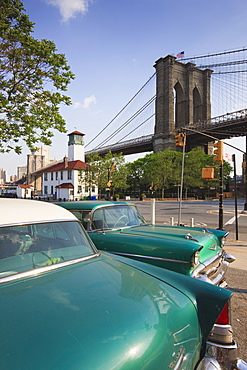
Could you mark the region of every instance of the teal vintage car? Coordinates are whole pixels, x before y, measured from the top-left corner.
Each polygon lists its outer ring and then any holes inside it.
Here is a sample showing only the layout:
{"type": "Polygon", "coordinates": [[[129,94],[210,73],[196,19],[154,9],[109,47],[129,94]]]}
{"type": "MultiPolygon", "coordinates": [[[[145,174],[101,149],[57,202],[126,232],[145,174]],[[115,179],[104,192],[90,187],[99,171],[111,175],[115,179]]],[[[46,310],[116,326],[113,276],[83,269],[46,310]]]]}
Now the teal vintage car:
{"type": "Polygon", "coordinates": [[[135,204],[127,202],[78,201],[80,202],[59,202],[57,204],[69,210],[80,220],[98,249],[138,260],[181,273],[222,287],[226,286],[225,277],[228,265],[236,259],[233,256],[225,252],[223,248],[228,233],[224,231],[211,229],[191,227],[179,227],[147,224],[145,220],[138,210],[135,204]]]}
{"type": "Polygon", "coordinates": [[[0,290],[1,344],[0,349],[1,369],[14,370],[100,370],[118,369],[125,370],[161,370],[165,369],[182,370],[213,370],[233,369],[246,370],[247,364],[238,357],[237,345],[234,341],[230,321],[230,291],[163,269],[137,261],[98,251],[74,215],[58,206],[33,200],[11,199],[0,199],[0,290]]]}

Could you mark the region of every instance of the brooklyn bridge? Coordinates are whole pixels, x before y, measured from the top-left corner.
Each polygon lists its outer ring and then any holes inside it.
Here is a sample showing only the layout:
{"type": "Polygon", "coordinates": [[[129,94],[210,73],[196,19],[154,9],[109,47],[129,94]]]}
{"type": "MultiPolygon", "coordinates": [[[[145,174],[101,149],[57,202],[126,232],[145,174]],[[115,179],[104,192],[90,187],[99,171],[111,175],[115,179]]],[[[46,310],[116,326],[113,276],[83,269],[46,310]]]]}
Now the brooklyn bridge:
{"type": "Polygon", "coordinates": [[[175,142],[175,135],[183,130],[187,135],[186,152],[197,146],[203,146],[206,153],[212,154],[213,142],[218,139],[222,140],[240,136],[246,136],[247,130],[247,96],[246,92],[247,86],[247,48],[244,48],[217,53],[178,59],[174,56],[168,55],[157,60],[154,65],[155,72],[120,111],[102,129],[86,146],[86,157],[89,153],[97,152],[102,156],[110,150],[114,153],[121,153],[125,155],[151,151],[158,152],[167,148],[176,149],[175,142]]]}

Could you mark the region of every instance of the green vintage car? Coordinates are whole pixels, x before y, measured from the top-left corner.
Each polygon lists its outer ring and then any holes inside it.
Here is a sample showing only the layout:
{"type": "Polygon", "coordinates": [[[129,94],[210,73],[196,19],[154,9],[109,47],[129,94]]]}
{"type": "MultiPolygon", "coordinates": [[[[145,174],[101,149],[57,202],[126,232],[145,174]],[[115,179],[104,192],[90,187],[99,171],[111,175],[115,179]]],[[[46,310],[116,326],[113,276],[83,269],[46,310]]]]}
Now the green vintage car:
{"type": "Polygon", "coordinates": [[[247,364],[238,357],[237,346],[233,339],[232,330],[229,319],[231,292],[151,265],[98,251],[75,216],[71,213],[55,205],[33,200],[0,199],[0,290],[1,344],[0,349],[1,369],[8,370],[81,370],[106,370],[113,369],[160,370],[167,369],[200,370],[247,369],[247,364]]]}
{"type": "Polygon", "coordinates": [[[225,252],[223,248],[227,232],[220,230],[192,227],[179,227],[147,224],[135,205],[135,204],[128,202],[80,201],[82,202],[59,202],[57,204],[69,210],[80,220],[98,249],[145,262],[190,276],[222,287],[226,286],[225,276],[229,263],[235,260],[233,256],[225,252]]]}

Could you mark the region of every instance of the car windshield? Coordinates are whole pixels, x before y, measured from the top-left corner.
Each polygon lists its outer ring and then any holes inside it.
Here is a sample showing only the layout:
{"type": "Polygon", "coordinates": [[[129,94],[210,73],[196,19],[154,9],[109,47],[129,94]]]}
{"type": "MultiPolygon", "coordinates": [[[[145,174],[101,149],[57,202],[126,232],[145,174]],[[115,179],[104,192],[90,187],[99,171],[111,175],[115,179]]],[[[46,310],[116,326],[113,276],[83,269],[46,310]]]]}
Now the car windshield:
{"type": "Polygon", "coordinates": [[[136,207],[131,205],[115,205],[113,206],[107,206],[96,209],[93,213],[92,218],[92,230],[121,228],[124,227],[136,226],[147,223],[136,207]]]}
{"type": "Polygon", "coordinates": [[[79,222],[74,221],[64,222],[55,222],[31,224],[17,226],[5,227],[0,228],[0,277],[8,276],[13,274],[59,263],[74,259],[95,255],[96,251],[79,222]]]}

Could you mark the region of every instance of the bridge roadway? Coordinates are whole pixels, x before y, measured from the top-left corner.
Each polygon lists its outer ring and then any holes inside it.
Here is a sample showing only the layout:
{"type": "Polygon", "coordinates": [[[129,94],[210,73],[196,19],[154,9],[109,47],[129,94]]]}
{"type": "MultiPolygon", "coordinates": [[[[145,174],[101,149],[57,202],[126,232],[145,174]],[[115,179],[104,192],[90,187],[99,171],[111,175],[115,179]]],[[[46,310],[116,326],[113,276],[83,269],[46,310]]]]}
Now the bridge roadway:
{"type": "MultiPolygon", "coordinates": [[[[242,110],[226,114],[212,118],[210,120],[188,125],[176,130],[173,135],[175,135],[179,130],[187,133],[187,147],[190,151],[194,146],[204,145],[213,140],[209,136],[217,138],[219,140],[227,139],[239,136],[245,136],[247,133],[247,109],[242,110]],[[210,136],[203,135],[197,132],[202,132],[210,136]]],[[[85,152],[86,160],[88,154],[97,152],[102,156],[106,154],[110,150],[113,154],[122,153],[125,155],[140,153],[144,152],[153,151],[153,140],[154,134],[140,137],[99,148],[97,148],[85,152]]],[[[175,143],[175,137],[174,139],[174,145],[175,143]]]]}

